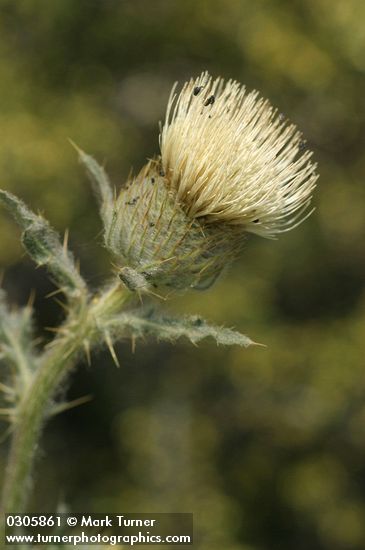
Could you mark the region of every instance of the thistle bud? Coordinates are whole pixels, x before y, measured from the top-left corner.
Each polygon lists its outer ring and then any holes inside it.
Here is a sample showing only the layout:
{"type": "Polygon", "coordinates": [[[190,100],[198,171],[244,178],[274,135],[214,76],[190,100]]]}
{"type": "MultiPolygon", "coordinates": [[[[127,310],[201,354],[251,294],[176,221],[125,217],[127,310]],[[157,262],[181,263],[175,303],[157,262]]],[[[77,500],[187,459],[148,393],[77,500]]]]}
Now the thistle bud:
{"type": "Polygon", "coordinates": [[[185,84],[179,94],[172,90],[168,104],[166,118],[160,133],[160,156],[148,162],[139,174],[130,180],[110,206],[104,204],[102,211],[107,213],[105,243],[115,256],[120,267],[120,277],[130,289],[147,291],[154,287],[170,287],[174,289],[207,288],[240,253],[247,234],[252,233],[271,238],[298,225],[311,213],[308,209],[317,178],[310,151],[303,151],[301,133],[255,91],[249,93],[237,82],[218,78],[214,80],[205,72],[200,77],[185,84]]]}
{"type": "Polygon", "coordinates": [[[223,225],[208,224],[187,215],[179,203],[164,171],[161,158],[149,162],[139,174],[122,189],[115,203],[115,221],[104,243],[122,263],[119,274],[123,282],[132,290],[146,290],[159,287],[168,287],[180,290],[190,287],[202,289],[209,286],[221,272],[238,254],[243,242],[242,235],[236,228],[223,225]]]}

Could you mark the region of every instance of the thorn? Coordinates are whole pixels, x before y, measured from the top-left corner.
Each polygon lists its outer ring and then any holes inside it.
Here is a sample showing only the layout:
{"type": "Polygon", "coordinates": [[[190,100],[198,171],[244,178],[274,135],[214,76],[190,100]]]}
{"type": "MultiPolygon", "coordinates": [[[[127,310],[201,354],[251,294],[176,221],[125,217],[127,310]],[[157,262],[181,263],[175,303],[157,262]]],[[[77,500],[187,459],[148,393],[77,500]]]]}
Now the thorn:
{"type": "Polygon", "coordinates": [[[69,402],[61,403],[53,407],[50,413],[51,417],[61,413],[91,401],[94,397],[91,395],[87,395],[73,400],[69,402]]]}
{"type": "Polygon", "coordinates": [[[68,331],[62,327],[49,327],[47,325],[44,329],[50,332],[58,334],[59,333],[67,334],[68,331]]]}
{"type": "Polygon", "coordinates": [[[14,407],[15,402],[17,401],[17,397],[15,393],[13,395],[7,394],[5,394],[3,398],[6,402],[11,403],[14,407]]]}
{"type": "Polygon", "coordinates": [[[258,342],[252,341],[251,345],[254,345],[260,347],[267,348],[269,347],[265,344],[263,344],[258,342]]]}
{"type": "Polygon", "coordinates": [[[118,265],[113,262],[111,262],[111,264],[112,268],[116,270],[117,272],[117,273],[121,270],[121,266],[118,265]]]}
{"type": "Polygon", "coordinates": [[[70,309],[65,303],[60,300],[56,298],[54,298],[54,302],[56,302],[65,312],[69,313],[70,309]]]}
{"type": "MultiPolygon", "coordinates": [[[[265,344],[261,344],[263,343],[256,342],[250,339],[250,343],[246,346],[243,347],[255,346],[267,348],[269,347],[265,344]]],[[[228,327],[231,328],[229,329],[234,331],[235,329],[235,327],[228,327]]]]}
{"type": "Polygon", "coordinates": [[[118,368],[120,368],[120,364],[114,348],[113,345],[110,335],[108,332],[105,332],[104,337],[105,335],[105,340],[111,355],[115,364],[118,368]]]}
{"type": "Polygon", "coordinates": [[[171,261],[177,259],[177,256],[175,255],[173,256],[172,256],[163,260],[159,261],[159,264],[163,264],[163,263],[171,261]]]}
{"type": "Polygon", "coordinates": [[[0,416],[7,416],[10,418],[15,416],[15,409],[13,408],[0,408],[0,416]]]}
{"type": "Polygon", "coordinates": [[[44,329],[50,332],[55,333],[59,333],[60,331],[60,329],[58,328],[45,326],[44,329]]]}
{"type": "Polygon", "coordinates": [[[164,299],[166,300],[164,301],[168,301],[169,300],[171,296],[174,296],[176,292],[174,290],[170,290],[166,295],[164,299]]]}
{"type": "Polygon", "coordinates": [[[131,348],[132,354],[134,354],[136,349],[136,336],[133,334],[131,337],[131,348]]]}
{"type": "Polygon", "coordinates": [[[28,301],[26,305],[27,308],[32,309],[33,306],[35,301],[36,296],[36,292],[35,289],[31,289],[28,299],[28,301]]]}
{"type": "Polygon", "coordinates": [[[14,389],[0,382],[0,390],[9,395],[11,395],[13,396],[15,392],[14,389]]]}
{"type": "Polygon", "coordinates": [[[84,154],[86,154],[82,151],[83,150],[79,148],[71,138],[67,138],[72,147],[76,150],[80,157],[81,156],[84,154]]]}
{"type": "Polygon", "coordinates": [[[90,347],[89,342],[88,340],[84,340],[83,343],[83,345],[87,362],[87,363],[90,368],[91,364],[90,347]]]}
{"type": "Polygon", "coordinates": [[[63,244],[63,251],[65,255],[67,254],[68,242],[69,235],[69,231],[67,227],[65,230],[63,244]]]}
{"type": "Polygon", "coordinates": [[[52,291],[45,296],[46,299],[50,298],[60,293],[65,293],[65,289],[63,288],[59,288],[53,291],[52,291]]]}
{"type": "Polygon", "coordinates": [[[145,291],[147,295],[148,294],[152,295],[158,298],[163,301],[166,301],[167,299],[167,298],[158,294],[157,293],[150,290],[146,290],[148,291],[145,291]]]}

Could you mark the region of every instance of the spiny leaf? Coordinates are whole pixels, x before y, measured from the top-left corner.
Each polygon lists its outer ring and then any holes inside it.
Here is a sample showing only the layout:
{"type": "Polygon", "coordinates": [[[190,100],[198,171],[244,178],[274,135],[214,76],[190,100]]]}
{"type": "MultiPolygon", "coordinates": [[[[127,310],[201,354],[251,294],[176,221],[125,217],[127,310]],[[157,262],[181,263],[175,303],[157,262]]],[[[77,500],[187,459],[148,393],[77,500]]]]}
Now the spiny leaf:
{"type": "Polygon", "coordinates": [[[71,143],[78,153],[80,162],[85,166],[88,175],[91,181],[94,191],[98,198],[100,203],[100,214],[104,225],[105,233],[109,232],[113,217],[114,209],[114,201],[112,188],[108,177],[103,167],[98,164],[94,158],[88,155],[83,151],[74,143],[70,140],[71,143]]]}
{"type": "Polygon", "coordinates": [[[28,306],[21,308],[10,310],[6,303],[5,292],[0,288],[0,342],[3,346],[9,344],[7,335],[10,333],[15,337],[17,344],[30,353],[33,348],[33,313],[32,308],[28,306]]]}
{"type": "Polygon", "coordinates": [[[236,345],[247,347],[254,345],[260,345],[253,341],[247,336],[231,329],[209,325],[206,321],[197,316],[179,318],[157,315],[153,312],[133,311],[119,315],[111,320],[108,327],[116,337],[127,328],[132,335],[136,337],[141,337],[147,335],[152,335],[159,339],[173,342],[181,337],[185,337],[195,344],[205,338],[212,337],[218,345],[236,345]]]}
{"type": "MultiPolygon", "coordinates": [[[[23,388],[28,385],[37,366],[37,356],[34,347],[34,337],[32,313],[32,309],[29,305],[22,308],[11,310],[6,306],[4,290],[0,289],[0,345],[2,353],[1,358],[8,366],[15,375],[14,382],[14,394],[19,396],[23,388]]],[[[3,383],[1,388],[4,393],[5,386],[3,383]]]]}
{"type": "Polygon", "coordinates": [[[39,265],[46,265],[53,276],[56,282],[63,290],[68,297],[73,298],[77,298],[86,292],[86,285],[79,273],[75,265],[72,254],[61,244],[59,236],[44,218],[34,213],[18,198],[12,194],[0,189],[0,200],[11,213],[20,226],[23,228],[22,242],[26,250],[33,260],[39,265]]]}

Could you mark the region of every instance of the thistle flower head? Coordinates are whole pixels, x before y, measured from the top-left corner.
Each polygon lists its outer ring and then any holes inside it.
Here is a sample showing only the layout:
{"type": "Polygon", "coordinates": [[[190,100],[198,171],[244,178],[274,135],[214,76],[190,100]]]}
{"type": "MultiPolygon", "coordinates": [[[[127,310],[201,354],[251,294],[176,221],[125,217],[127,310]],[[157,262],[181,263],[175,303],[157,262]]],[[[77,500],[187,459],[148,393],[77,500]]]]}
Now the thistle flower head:
{"type": "Polygon", "coordinates": [[[255,233],[265,237],[272,237],[297,225],[309,215],[308,210],[317,177],[310,151],[303,152],[301,135],[293,124],[287,123],[267,101],[259,97],[257,92],[246,93],[245,88],[235,81],[214,80],[205,72],[199,77],[186,83],[178,95],[172,90],[160,136],[161,156],[148,162],[137,176],[130,178],[117,197],[113,197],[104,171],[91,162],[89,170],[99,189],[102,201],[101,212],[105,227],[105,245],[114,255],[118,263],[120,279],[132,290],[152,292],[152,288],[168,287],[174,289],[207,288],[240,253],[247,233],[255,233]]]}
{"type": "Polygon", "coordinates": [[[192,79],[184,85],[178,96],[173,87],[167,109],[166,119],[161,131],[160,140],[162,163],[170,187],[176,194],[176,199],[190,218],[203,218],[205,223],[215,222],[241,226],[243,232],[250,232],[266,237],[272,237],[297,225],[308,215],[308,208],[317,177],[315,170],[316,166],[310,161],[312,153],[308,151],[302,152],[303,144],[301,135],[293,124],[289,124],[274,108],[255,91],[248,93],[238,82],[230,80],[226,82],[220,78],[214,79],[205,71],[196,80],[192,79]]]}

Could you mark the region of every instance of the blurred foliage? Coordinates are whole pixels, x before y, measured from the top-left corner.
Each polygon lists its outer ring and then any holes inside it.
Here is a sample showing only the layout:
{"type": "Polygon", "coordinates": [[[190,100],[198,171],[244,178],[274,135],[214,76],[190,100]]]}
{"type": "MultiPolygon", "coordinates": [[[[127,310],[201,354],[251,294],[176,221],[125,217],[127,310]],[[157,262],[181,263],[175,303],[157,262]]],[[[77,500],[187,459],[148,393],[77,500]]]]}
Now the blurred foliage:
{"type": "MultiPolygon", "coordinates": [[[[67,137],[104,162],[115,185],[126,179],[131,164],[136,171],[158,148],[158,121],[162,119],[171,84],[206,70],[244,82],[249,89],[257,88],[301,128],[318,161],[321,177],[315,199],[317,211],[304,225],[275,242],[251,239],[241,262],[210,291],[174,298],[167,306],[172,311],[201,314],[215,323],[232,326],[267,344],[269,349],[223,349],[209,342],[198,347],[143,344],[133,354],[127,344],[118,348],[122,369],[116,370],[107,354],[96,356],[91,369],[81,368],[65,390],[73,397],[93,393],[94,401],[52,420],[44,436],[45,451],[38,461],[36,495],[31,510],[54,510],[60,500],[76,511],[194,511],[197,548],[213,550],[362,550],[365,546],[365,422],[364,257],[365,79],[365,4],[360,0],[256,0],[51,0],[2,0],[0,7],[0,167],[3,187],[18,194],[36,210],[43,211],[58,230],[69,227],[72,245],[88,280],[94,285],[109,273],[110,260],[100,246],[100,225],[92,194],[67,137]]],[[[42,269],[37,271],[22,257],[18,231],[6,214],[0,216],[0,261],[6,272],[4,284],[14,302],[25,303],[32,287],[36,289],[39,325],[56,325],[62,313],[45,295],[53,288],[42,269]]]]}

